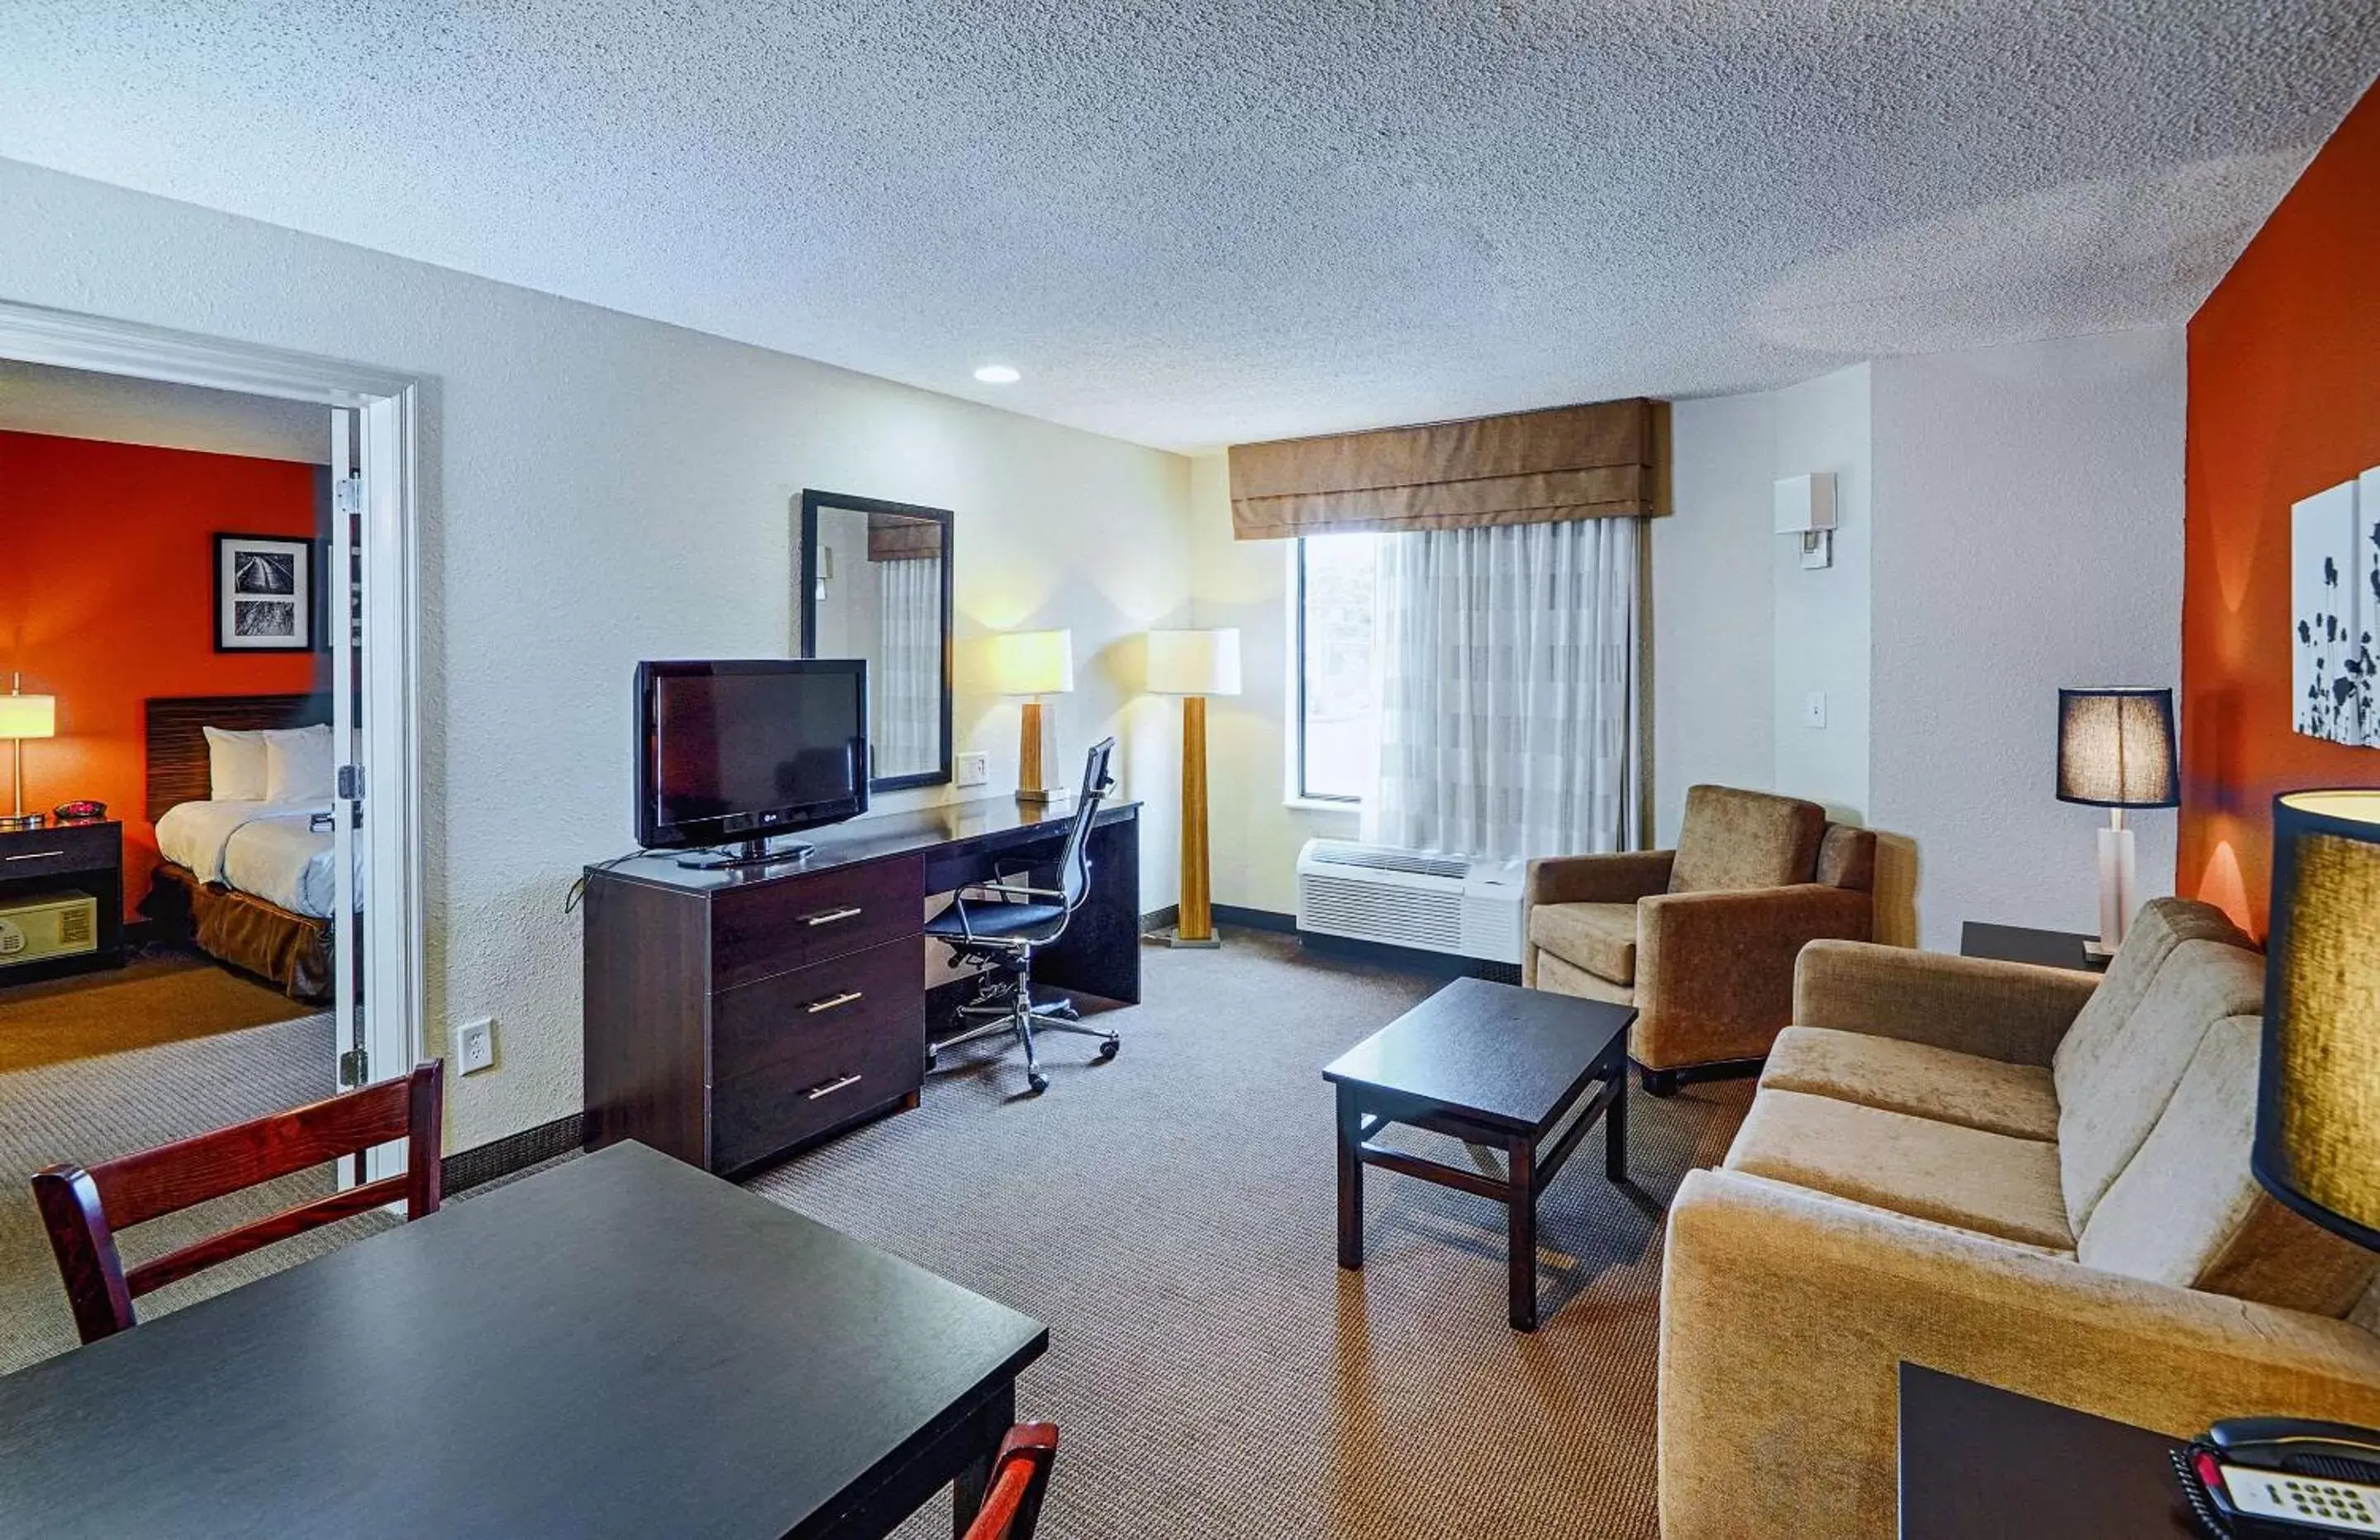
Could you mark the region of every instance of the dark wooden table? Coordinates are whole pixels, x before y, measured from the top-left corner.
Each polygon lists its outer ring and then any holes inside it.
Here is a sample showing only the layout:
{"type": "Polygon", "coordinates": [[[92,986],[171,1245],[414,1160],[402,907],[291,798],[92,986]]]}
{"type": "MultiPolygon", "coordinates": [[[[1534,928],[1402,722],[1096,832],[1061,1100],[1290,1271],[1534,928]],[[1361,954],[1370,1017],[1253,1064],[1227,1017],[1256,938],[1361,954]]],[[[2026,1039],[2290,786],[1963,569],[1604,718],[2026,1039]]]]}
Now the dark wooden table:
{"type": "Polygon", "coordinates": [[[2168,1459],[2175,1441],[2166,1436],[1903,1362],[1900,1366],[1900,1536],[1911,1540],[2174,1540],[2200,1536],[2168,1459]]]}
{"type": "Polygon", "coordinates": [[[1605,1126],[1607,1175],[1615,1182],[1626,1179],[1626,1044],[1633,1009],[1473,978],[1459,978],[1327,1066],[1322,1074],[1337,1087],[1339,1261],[1345,1269],[1360,1269],[1363,1258],[1362,1168],[1368,1164],[1504,1203],[1508,1208],[1509,1319],[1514,1329],[1531,1331],[1537,1326],[1536,1208],[1538,1197],[1598,1117],[1605,1126]],[[1389,1123],[1402,1123],[1504,1150],[1507,1169],[1503,1179],[1389,1149],[1369,1141],[1389,1123]],[[1591,1090],[1592,1097],[1560,1138],[1540,1150],[1548,1134],[1591,1090]]]}
{"type": "Polygon", "coordinates": [[[1961,955],[2096,972],[2104,971],[2107,959],[2089,954],[2085,946],[2097,938],[2078,933],[1969,921],[1962,923],[1961,955]]]}
{"type": "Polygon", "coordinates": [[[644,1146],[623,1143],[0,1379],[0,1534],[10,1536],[684,1537],[885,1536],[940,1487],[957,1482],[962,1523],[979,1501],[993,1449],[1013,1419],[1016,1374],[1046,1349],[1046,1328],[1023,1316],[644,1146]]]}

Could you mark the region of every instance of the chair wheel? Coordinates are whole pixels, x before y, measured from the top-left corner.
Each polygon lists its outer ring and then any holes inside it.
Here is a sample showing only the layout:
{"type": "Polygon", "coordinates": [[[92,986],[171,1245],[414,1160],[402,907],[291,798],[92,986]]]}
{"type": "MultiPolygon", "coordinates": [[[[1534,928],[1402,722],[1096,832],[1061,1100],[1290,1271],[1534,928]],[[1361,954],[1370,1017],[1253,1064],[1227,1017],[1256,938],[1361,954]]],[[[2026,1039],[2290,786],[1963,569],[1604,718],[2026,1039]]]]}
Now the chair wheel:
{"type": "Polygon", "coordinates": [[[1028,1074],[1028,1085],[1032,1094],[1038,1096],[1043,1093],[1048,1089],[1050,1082],[1047,1076],[1038,1072],[1028,1074]]]}
{"type": "Polygon", "coordinates": [[[1120,1049],[1120,1041],[1113,1039],[1102,1041],[1096,1054],[1096,1062],[1105,1062],[1111,1061],[1116,1056],[1120,1049]]]}
{"type": "Polygon", "coordinates": [[[938,1055],[929,1049],[924,1056],[924,1064],[926,1069],[930,1072],[936,1068],[938,1063],[938,1055]]]}

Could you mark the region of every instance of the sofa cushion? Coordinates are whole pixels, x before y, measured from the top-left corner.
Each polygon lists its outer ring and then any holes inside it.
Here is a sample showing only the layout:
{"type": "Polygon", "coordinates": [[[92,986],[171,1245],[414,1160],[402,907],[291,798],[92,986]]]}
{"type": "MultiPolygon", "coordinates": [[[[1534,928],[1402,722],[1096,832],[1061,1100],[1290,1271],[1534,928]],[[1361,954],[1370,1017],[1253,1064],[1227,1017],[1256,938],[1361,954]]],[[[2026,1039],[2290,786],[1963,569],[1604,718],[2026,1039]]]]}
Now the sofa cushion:
{"type": "Polygon", "coordinates": [[[2374,1278],[2380,1256],[2321,1229],[2283,1206],[2263,1189],[2250,1171],[2261,1045],[2261,1019],[2242,1014],[2209,1027],[2162,1116],[2095,1208],[2079,1239],[2078,1258],[2089,1267],[2335,1317],[2349,1313],[2374,1278]]]}
{"type": "Polygon", "coordinates": [[[2117,1050],[2117,1038],[2123,1025],[2149,989],[2158,969],[2184,940],[2226,940],[2243,947],[2253,944],[2217,908],[2202,903],[2168,897],[2153,900],[2142,906],[2116,956],[2109,963],[2098,988],[2057,1045],[2053,1063],[2062,1092],[2091,1078],[2117,1050]]]}
{"type": "Polygon", "coordinates": [[[1670,892],[1707,891],[1779,886],[1812,881],[1826,820],[1823,809],[1816,804],[1799,799],[1712,785],[1689,787],[1681,834],[1668,888],[1670,892]]]}
{"type": "Polygon", "coordinates": [[[1725,1168],[2032,1246],[2065,1251],[2074,1244],[2061,1199],[2055,1146],[1825,1097],[1779,1089],[1762,1089],[1724,1161],[1725,1168]]]}
{"type": "Polygon", "coordinates": [[[1535,988],[1574,997],[1621,1004],[1634,1004],[1634,991],[1632,986],[1609,982],[1551,953],[1539,950],[1536,956],[1535,988]]]}
{"type": "Polygon", "coordinates": [[[1634,982],[1637,942],[1636,905],[1623,903],[1572,903],[1533,905],[1529,912],[1529,941],[1561,959],[1613,983],[1631,986],[1634,982]]]}
{"type": "Polygon", "coordinates": [[[1929,1045],[1848,1031],[1793,1025],[1779,1036],[1759,1081],[1762,1086],[1821,1096],[2030,1140],[2055,1142],[2059,1110],[2050,1073],[2045,1067],[2012,1063],[1929,1045]]]}
{"type": "Polygon", "coordinates": [[[2263,959],[2256,952],[2226,940],[2183,940],[2171,949],[2135,1005],[2109,1037],[2106,1049],[2088,1059],[2062,1059],[2052,1067],[2059,1107],[2058,1140],[2067,1212],[2077,1228],[2087,1226],[2092,1211],[2160,1118],[2208,1029],[2226,1018],[2261,1011],[2264,979],[2263,959]]]}

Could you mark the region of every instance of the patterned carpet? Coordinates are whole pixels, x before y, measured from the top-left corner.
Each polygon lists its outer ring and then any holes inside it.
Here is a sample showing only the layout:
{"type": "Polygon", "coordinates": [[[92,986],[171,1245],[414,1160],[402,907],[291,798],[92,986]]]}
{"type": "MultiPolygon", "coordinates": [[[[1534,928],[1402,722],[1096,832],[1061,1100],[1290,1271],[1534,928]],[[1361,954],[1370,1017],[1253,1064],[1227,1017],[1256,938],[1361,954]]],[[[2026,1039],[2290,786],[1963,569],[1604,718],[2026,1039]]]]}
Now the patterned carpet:
{"type": "MultiPolygon", "coordinates": [[[[1304,954],[1284,938],[1235,931],[1222,952],[1147,951],[1144,1006],[1113,1018],[1127,1041],[1115,1063],[1091,1067],[1089,1039],[1050,1038],[1050,1092],[1026,1101],[1016,1063],[973,1061],[930,1080],[925,1104],[753,1179],[751,1188],[1032,1315],[1051,1326],[1051,1350],[1020,1382],[1020,1415],[1060,1423],[1064,1438],[1041,1534],[1058,1540],[1190,1534],[1235,1540],[1463,1535],[1479,1540],[1654,1536],[1653,1422],[1660,1210],[1688,1168],[1717,1162],[1749,1098],[1748,1082],[1692,1088],[1673,1101],[1633,1100],[1631,1188],[1605,1182],[1596,1134],[1541,1205],[1541,1330],[1524,1338],[1504,1324],[1504,1211],[1487,1201],[1381,1172],[1367,1180],[1369,1253],[1360,1276],[1335,1267],[1331,1099],[1318,1068],[1435,988],[1426,977],[1304,954]]],[[[904,1536],[948,1535],[946,1500],[905,1526],[904,1536]]],[[[1463,1146],[1416,1133],[1408,1146],[1463,1160],[1463,1146]]]]}

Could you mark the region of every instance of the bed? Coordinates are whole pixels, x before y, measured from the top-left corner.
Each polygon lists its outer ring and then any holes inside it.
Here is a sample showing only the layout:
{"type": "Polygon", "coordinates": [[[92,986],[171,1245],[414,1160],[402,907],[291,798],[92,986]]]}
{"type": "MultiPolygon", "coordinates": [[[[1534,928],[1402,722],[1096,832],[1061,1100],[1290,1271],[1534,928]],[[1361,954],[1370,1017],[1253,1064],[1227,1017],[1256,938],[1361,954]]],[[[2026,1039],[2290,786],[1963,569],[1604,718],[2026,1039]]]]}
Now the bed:
{"type": "Polygon", "coordinates": [[[328,803],[212,800],[205,726],[238,730],[294,728],[327,723],[331,713],[327,694],[157,698],[146,701],[146,815],[155,827],[162,860],[140,908],[162,933],[274,983],[294,999],[317,1002],[330,1000],[334,976],[334,873],[328,803]]]}

